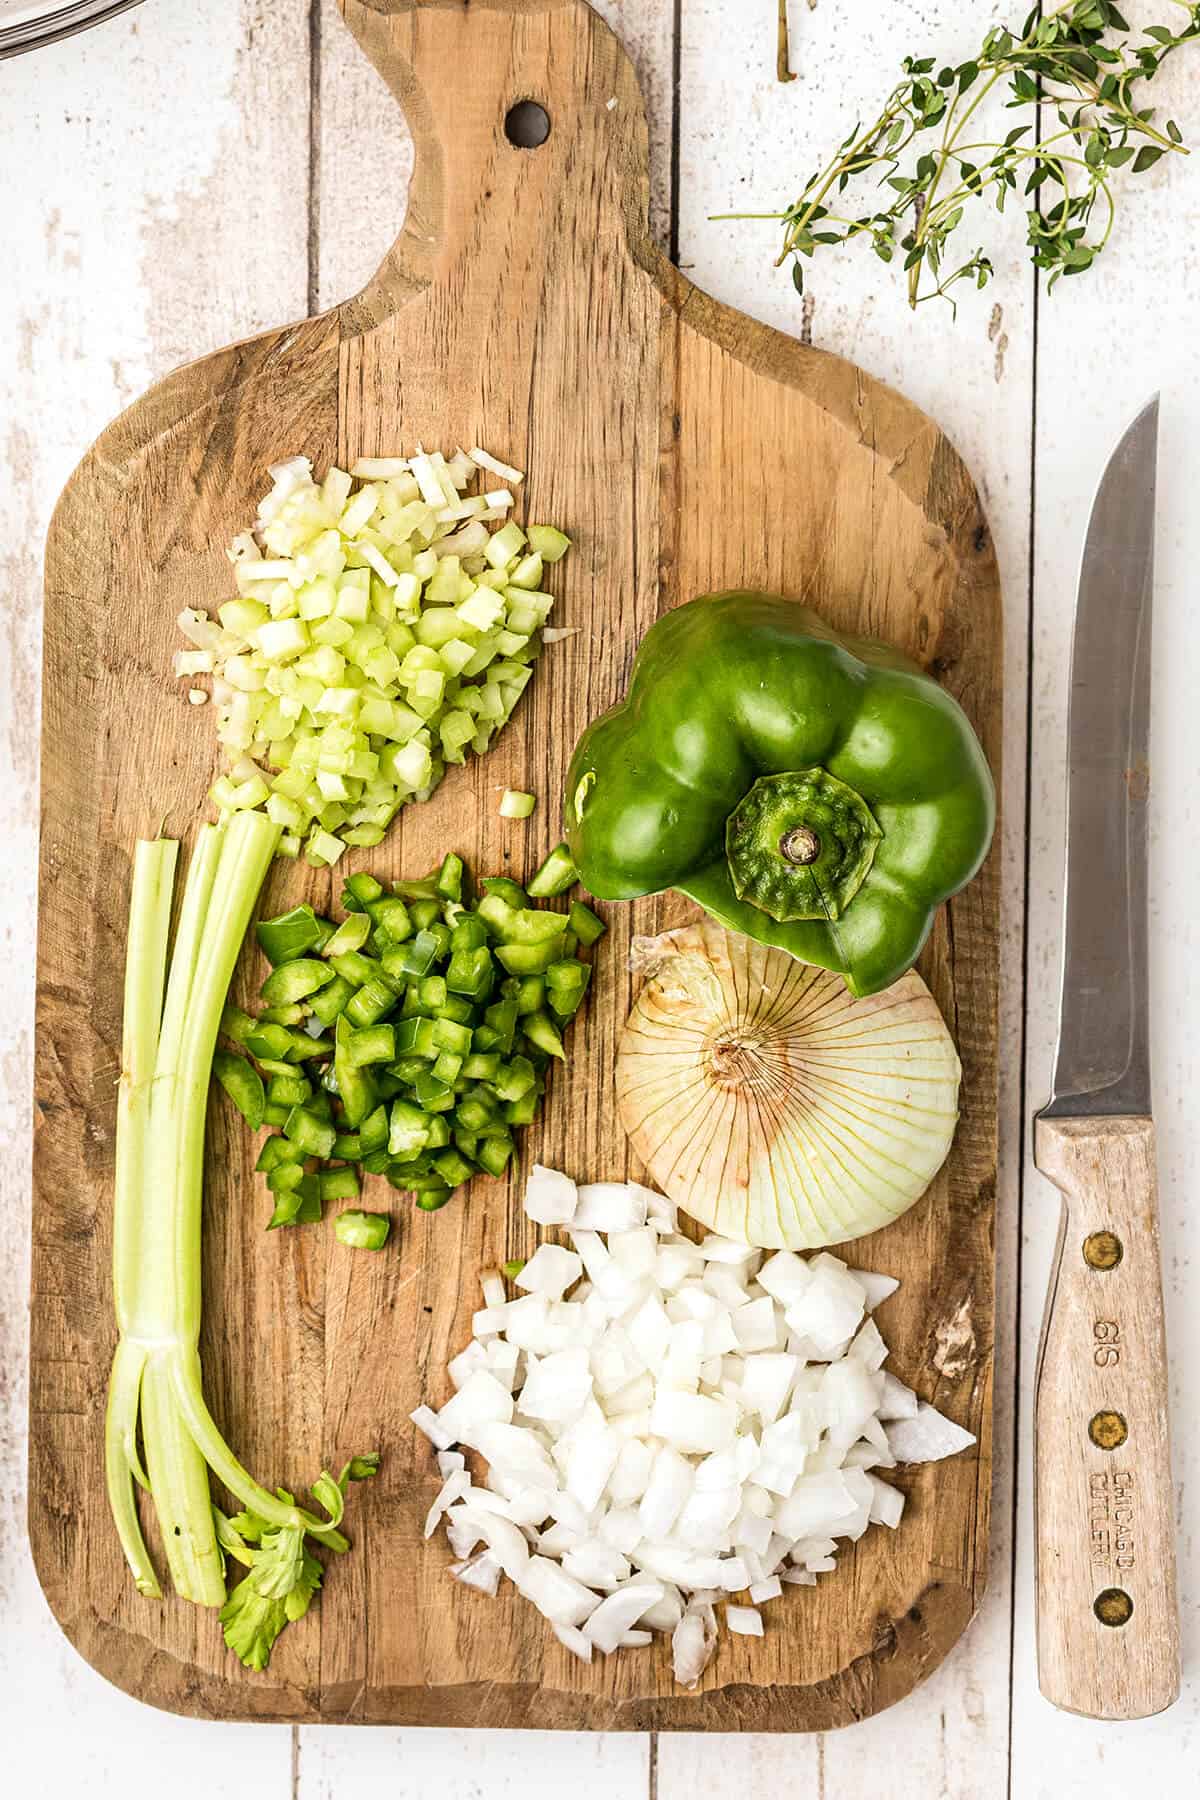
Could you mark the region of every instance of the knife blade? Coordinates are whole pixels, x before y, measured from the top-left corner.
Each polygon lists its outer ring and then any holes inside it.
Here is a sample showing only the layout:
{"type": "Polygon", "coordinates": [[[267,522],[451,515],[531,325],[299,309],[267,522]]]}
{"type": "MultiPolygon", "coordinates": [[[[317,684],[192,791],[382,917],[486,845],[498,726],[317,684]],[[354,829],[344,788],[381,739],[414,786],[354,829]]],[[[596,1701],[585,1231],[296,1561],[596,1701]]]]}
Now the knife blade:
{"type": "Polygon", "coordinates": [[[1150,663],[1158,413],[1157,395],[1125,431],[1101,478],[1088,524],[1079,578],[1069,699],[1066,876],[1062,989],[1052,1098],[1035,1120],[1035,1164],[1062,1192],[1062,1220],[1039,1349],[1035,1407],[1035,1529],[1039,1685],[1048,1699],[1065,1709],[1098,1718],[1139,1718],[1169,1707],[1179,1692],[1178,1612],[1150,1075],[1147,961],[1147,814],[1149,795],[1150,663]]]}
{"type": "Polygon", "coordinates": [[[1073,645],[1068,723],[1067,856],[1062,994],[1052,1099],[1042,1118],[1150,1113],[1146,917],[1147,806],[1149,791],[1150,665],[1157,444],[1159,403],[1156,395],[1128,427],[1104,471],[1092,509],[1081,563],[1073,645]]]}

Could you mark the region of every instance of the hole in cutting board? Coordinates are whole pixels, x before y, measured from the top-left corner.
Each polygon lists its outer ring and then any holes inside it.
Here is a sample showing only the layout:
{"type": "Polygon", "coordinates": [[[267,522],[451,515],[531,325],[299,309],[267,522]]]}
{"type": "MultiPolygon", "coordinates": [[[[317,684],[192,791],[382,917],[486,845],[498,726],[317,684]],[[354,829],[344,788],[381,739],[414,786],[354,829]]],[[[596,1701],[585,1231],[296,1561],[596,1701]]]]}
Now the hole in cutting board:
{"type": "Polygon", "coordinates": [[[549,115],[540,103],[530,100],[523,100],[513,105],[505,116],[504,130],[508,141],[516,147],[524,149],[535,149],[544,144],[550,133],[551,126],[549,115]]]}

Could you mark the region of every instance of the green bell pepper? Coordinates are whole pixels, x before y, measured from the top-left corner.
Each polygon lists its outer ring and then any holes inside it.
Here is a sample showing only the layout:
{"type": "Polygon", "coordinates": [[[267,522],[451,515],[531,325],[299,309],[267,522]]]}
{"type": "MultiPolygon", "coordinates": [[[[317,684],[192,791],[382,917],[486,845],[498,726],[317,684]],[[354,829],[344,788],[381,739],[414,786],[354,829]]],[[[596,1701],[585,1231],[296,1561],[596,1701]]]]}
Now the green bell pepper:
{"type": "Polygon", "coordinates": [[[637,654],[626,699],[588,727],[573,752],[564,807],[566,838],[585,887],[601,898],[621,901],[673,888],[696,900],[722,925],[843,975],[852,993],[863,995],[885,989],[913,963],[928,935],[936,908],[973,878],[989,849],[995,818],[994,785],[982,750],[959,704],[898,652],[874,642],[841,638],[806,608],[763,593],[728,592],[699,598],[664,615],[647,634],[637,654]]]}

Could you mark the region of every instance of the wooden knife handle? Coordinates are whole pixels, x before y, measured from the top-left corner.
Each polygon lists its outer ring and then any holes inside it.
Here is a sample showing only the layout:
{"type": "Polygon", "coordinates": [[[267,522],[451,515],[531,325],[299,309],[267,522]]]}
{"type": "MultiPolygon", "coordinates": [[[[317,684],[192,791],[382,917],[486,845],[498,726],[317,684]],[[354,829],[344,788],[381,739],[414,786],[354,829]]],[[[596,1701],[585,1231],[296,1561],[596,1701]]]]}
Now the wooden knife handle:
{"type": "Polygon", "coordinates": [[[1173,1490],[1169,1455],[1167,1374],[1156,1190],[1154,1126],[1148,1117],[1037,1120],[1034,1161],[1064,1195],[1062,1223],[1043,1327],[1036,1379],[1035,1438],[1035,1523],[1039,1686],[1050,1702],[1069,1711],[1101,1719],[1132,1719],[1161,1712],[1179,1696],[1180,1677],[1173,1490]]]}

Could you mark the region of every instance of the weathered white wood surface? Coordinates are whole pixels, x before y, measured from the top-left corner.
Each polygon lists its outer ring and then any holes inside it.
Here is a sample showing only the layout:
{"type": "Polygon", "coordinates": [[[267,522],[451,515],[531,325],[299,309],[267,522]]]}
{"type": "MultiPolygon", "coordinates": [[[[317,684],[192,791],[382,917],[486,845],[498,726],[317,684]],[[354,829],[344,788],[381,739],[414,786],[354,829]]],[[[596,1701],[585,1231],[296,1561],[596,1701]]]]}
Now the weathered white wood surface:
{"type": "MultiPolygon", "coordinates": [[[[1165,1797],[1192,1791],[1200,1746],[1200,1556],[1185,1509],[1200,1472],[1191,1424],[1200,1409],[1200,1324],[1188,1294],[1189,1198],[1199,1172],[1190,1079],[1199,1049],[1193,701],[1200,682],[1189,534],[1200,468],[1200,270],[1191,244],[1200,221],[1200,159],[1163,165],[1124,194],[1118,239],[1098,270],[1036,307],[1018,227],[1001,240],[994,288],[961,304],[957,326],[940,307],[909,315],[894,280],[872,258],[849,255],[819,266],[803,307],[784,273],[772,274],[773,227],[709,223],[710,211],[773,206],[889,83],[906,50],[964,56],[1001,6],[901,0],[879,10],[792,0],[794,84],[774,82],[774,6],[767,0],[681,0],[678,44],[674,0],[608,0],[602,8],[634,51],[650,106],[656,161],[655,226],[696,280],[725,301],[854,358],[933,412],[959,444],[979,481],[999,550],[1007,606],[1006,931],[992,1583],[981,1617],[926,1687],[884,1716],[823,1739],[560,1737],[207,1726],[158,1715],[117,1695],[76,1658],[49,1618],[28,1564],[23,1537],[25,1316],[40,550],[50,505],[81,449],[115,411],[173,363],[333,300],[361,284],[395,233],[409,175],[408,139],[388,97],[347,40],[331,0],[151,0],[142,9],[45,54],[0,65],[0,165],[6,172],[6,270],[0,289],[0,566],[6,603],[0,628],[0,1057],[0,1691],[14,1785],[117,1795],[134,1767],[167,1769],[175,1800],[256,1792],[266,1799],[336,1797],[359,1785],[393,1796],[531,1800],[567,1789],[625,1800],[732,1800],[787,1791],[846,1797],[882,1783],[896,1800],[942,1792],[961,1800],[1114,1794],[1148,1778],[1165,1797]],[[1155,385],[1163,387],[1163,467],[1155,677],[1155,1060],[1184,1603],[1185,1695],[1176,1710],[1143,1726],[1103,1727],[1055,1713],[1037,1694],[1033,1655],[1029,1480],[1032,1369],[1057,1198],[1024,1161],[1023,1129],[1047,1089],[1056,1005],[1065,701],[1070,616],[1080,535],[1095,477],[1121,426],[1155,385]],[[1026,652],[1033,642],[1027,1077],[1021,1094],[1026,652]]],[[[1198,132],[1194,59],[1162,83],[1191,136],[1198,132]]]]}

